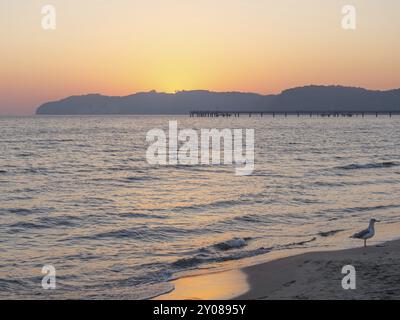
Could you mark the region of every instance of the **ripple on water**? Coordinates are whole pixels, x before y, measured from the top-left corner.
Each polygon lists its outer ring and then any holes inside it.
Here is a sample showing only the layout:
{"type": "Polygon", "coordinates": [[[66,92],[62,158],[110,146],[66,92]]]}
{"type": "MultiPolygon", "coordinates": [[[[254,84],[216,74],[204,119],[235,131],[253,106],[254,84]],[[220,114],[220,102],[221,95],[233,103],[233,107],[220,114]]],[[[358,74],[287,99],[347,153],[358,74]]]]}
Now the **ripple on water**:
{"type": "Polygon", "coordinates": [[[399,151],[387,141],[400,141],[397,119],[372,122],[367,119],[343,119],[337,122],[314,118],[311,125],[308,119],[224,119],[219,122],[183,118],[179,120],[181,126],[187,128],[209,126],[256,128],[256,170],[252,176],[236,177],[232,166],[165,166],[149,165],[146,161],[145,132],[168,124],[169,117],[35,117],[31,119],[1,119],[0,134],[0,158],[0,227],[1,275],[14,270],[16,282],[0,280],[0,297],[51,298],[37,286],[41,279],[40,266],[53,262],[62,270],[60,290],[52,294],[58,298],[146,298],[172,289],[166,282],[177,272],[209,267],[216,263],[232,261],[292,248],[320,248],[332,240],[345,238],[345,233],[372,215],[385,218],[385,223],[398,222],[399,151]],[[37,271],[39,275],[35,278],[32,273],[37,271]]]}

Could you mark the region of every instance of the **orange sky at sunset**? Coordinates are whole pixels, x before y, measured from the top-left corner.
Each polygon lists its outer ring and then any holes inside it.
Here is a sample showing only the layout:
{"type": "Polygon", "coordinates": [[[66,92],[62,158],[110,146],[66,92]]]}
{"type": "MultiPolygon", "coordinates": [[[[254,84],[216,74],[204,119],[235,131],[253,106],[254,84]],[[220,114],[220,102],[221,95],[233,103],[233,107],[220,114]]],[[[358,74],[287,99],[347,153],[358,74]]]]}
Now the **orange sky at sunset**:
{"type": "Polygon", "coordinates": [[[122,95],[151,90],[173,92],[177,90],[206,89],[217,91],[247,91],[263,93],[276,93],[286,88],[310,84],[338,84],[376,89],[400,88],[400,0],[355,0],[350,2],[357,8],[357,29],[345,31],[341,28],[342,6],[349,2],[334,0],[282,0],[278,1],[260,0],[247,1],[243,0],[118,0],[114,1],[96,0],[79,1],[75,0],[2,0],[0,4],[1,75],[0,80],[0,115],[33,114],[40,103],[76,94],[99,93],[110,95],[122,95]],[[41,7],[47,4],[55,5],[57,15],[57,29],[51,31],[41,29],[41,7]]]}

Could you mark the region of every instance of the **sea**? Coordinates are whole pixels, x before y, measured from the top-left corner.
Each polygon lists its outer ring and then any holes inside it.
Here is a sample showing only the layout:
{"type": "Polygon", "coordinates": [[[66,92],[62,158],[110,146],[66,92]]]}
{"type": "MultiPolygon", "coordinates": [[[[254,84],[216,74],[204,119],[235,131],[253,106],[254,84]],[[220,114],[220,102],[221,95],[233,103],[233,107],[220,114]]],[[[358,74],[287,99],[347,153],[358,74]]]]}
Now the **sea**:
{"type": "Polygon", "coordinates": [[[185,116],[33,116],[29,117],[0,117],[0,299],[147,299],[173,290],[170,280],[185,274],[222,270],[266,260],[283,251],[287,253],[311,250],[331,250],[361,246],[363,242],[348,238],[356,231],[368,226],[369,219],[373,217],[382,221],[377,227],[377,234],[371,245],[400,237],[400,116],[341,117],[335,118],[291,116],[287,117],[193,118],[185,116]],[[146,133],[155,128],[167,130],[171,120],[177,121],[179,129],[255,129],[255,165],[253,173],[247,176],[235,175],[235,165],[164,165],[148,164],[146,133]],[[56,289],[47,291],[43,287],[43,266],[53,266],[55,271],[56,289]]]}

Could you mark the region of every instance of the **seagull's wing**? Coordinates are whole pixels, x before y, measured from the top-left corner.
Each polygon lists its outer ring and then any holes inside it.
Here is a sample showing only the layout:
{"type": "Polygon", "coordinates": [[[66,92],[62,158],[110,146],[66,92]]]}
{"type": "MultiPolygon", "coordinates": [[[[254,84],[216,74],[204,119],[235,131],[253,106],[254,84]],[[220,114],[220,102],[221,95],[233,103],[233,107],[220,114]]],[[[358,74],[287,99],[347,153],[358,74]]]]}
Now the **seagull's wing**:
{"type": "Polygon", "coordinates": [[[353,238],[357,239],[362,238],[369,233],[369,229],[365,229],[365,230],[359,232],[353,235],[351,238],[353,238]]]}

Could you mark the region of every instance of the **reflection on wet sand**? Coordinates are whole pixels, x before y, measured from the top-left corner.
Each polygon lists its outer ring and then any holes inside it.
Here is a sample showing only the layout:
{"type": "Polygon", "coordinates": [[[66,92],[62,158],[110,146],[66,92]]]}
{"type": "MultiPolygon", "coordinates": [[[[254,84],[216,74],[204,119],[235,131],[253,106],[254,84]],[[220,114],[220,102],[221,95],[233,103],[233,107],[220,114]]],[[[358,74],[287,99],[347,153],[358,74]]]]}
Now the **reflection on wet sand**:
{"type": "Polygon", "coordinates": [[[231,270],[229,271],[193,276],[181,278],[171,282],[176,289],[167,294],[155,298],[155,300],[211,300],[220,299],[225,300],[232,299],[239,294],[245,294],[249,289],[245,274],[239,270],[231,270]]]}

